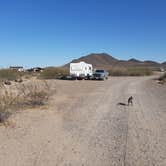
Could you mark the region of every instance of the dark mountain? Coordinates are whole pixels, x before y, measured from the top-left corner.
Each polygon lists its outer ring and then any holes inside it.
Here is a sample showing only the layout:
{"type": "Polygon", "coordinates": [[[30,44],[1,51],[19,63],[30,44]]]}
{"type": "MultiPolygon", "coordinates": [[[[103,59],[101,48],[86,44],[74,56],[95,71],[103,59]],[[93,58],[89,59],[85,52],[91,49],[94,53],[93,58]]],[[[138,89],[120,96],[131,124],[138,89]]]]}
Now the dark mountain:
{"type": "MultiPolygon", "coordinates": [[[[84,56],[78,59],[76,59],[72,61],[73,63],[83,61],[87,63],[89,63],[93,65],[95,67],[110,66],[112,64],[116,64],[118,61],[118,59],[114,58],[110,55],[105,53],[96,54],[92,53],[93,54],[90,54],[86,56],[84,56]]],[[[68,63],[67,65],[69,65],[68,63]]]]}
{"type": "Polygon", "coordinates": [[[164,62],[160,65],[165,68],[166,68],[166,62],[164,62]]]}
{"type": "Polygon", "coordinates": [[[163,62],[162,65],[166,65],[166,62],[163,62]]]}
{"type": "MultiPolygon", "coordinates": [[[[93,67],[98,68],[103,68],[107,69],[111,67],[149,67],[158,68],[162,65],[161,64],[153,61],[141,61],[133,58],[128,60],[119,60],[106,53],[93,53],[86,56],[84,56],[78,59],[76,59],[72,61],[73,63],[76,62],[85,61],[83,62],[89,63],[93,65],[93,67]]],[[[69,67],[70,62],[64,66],[65,67],[69,67]]],[[[166,62],[162,64],[165,66],[166,66],[166,62]]]]}
{"type": "Polygon", "coordinates": [[[132,58],[133,59],[129,59],[128,62],[135,63],[141,63],[143,62],[136,59],[132,58]]]}
{"type": "Polygon", "coordinates": [[[158,62],[148,60],[143,62],[145,65],[151,65],[149,66],[154,65],[152,66],[160,65],[158,62]]]}

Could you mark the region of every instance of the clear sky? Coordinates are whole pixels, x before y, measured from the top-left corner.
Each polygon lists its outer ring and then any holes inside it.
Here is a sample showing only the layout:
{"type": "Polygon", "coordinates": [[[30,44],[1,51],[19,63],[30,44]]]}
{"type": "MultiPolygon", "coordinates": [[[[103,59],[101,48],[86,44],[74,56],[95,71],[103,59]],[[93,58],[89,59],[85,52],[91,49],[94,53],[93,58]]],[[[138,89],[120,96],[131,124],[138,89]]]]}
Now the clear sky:
{"type": "Polygon", "coordinates": [[[159,61],[159,62],[166,61],[166,0],[0,0],[0,67],[12,65],[23,65],[27,67],[32,66],[54,66],[64,64],[75,58],[86,55],[90,53],[97,53],[106,52],[117,58],[122,59],[136,58],[143,60],[147,59],[159,61]]]}

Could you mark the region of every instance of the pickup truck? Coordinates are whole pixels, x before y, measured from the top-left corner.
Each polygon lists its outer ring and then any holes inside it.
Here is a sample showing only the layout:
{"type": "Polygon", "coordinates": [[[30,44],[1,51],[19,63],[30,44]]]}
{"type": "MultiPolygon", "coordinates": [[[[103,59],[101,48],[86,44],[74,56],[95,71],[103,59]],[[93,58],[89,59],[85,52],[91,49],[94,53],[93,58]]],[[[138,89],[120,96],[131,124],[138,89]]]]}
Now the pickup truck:
{"type": "Polygon", "coordinates": [[[93,79],[98,80],[103,80],[108,79],[108,77],[109,73],[105,70],[96,70],[94,74],[93,75],[93,79]]]}

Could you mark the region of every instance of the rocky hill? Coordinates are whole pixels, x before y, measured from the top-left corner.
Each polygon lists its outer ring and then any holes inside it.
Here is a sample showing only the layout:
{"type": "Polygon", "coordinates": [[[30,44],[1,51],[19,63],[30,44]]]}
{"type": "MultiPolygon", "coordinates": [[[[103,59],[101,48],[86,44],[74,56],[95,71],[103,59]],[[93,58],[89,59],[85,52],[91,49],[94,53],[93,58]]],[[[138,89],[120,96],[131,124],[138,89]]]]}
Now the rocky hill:
{"type": "Polygon", "coordinates": [[[162,65],[162,67],[166,68],[166,62],[163,62],[162,65]]]}
{"type": "Polygon", "coordinates": [[[112,67],[145,67],[160,68],[162,66],[166,67],[166,62],[162,64],[160,64],[160,63],[148,60],[146,61],[141,61],[133,58],[128,60],[121,60],[117,59],[110,55],[106,53],[93,53],[86,56],[80,57],[82,58],[75,59],[69,63],[65,65],[65,67],[69,67],[69,64],[72,62],[77,62],[84,61],[84,62],[92,64],[95,68],[104,68],[106,69],[112,67]]]}

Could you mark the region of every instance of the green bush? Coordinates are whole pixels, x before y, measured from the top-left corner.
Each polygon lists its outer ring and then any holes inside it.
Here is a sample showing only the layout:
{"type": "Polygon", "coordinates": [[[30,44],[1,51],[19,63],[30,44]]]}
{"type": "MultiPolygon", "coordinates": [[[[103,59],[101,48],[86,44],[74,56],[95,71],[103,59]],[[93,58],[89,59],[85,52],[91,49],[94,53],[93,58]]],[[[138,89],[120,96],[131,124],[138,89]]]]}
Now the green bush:
{"type": "Polygon", "coordinates": [[[20,73],[14,70],[8,69],[1,69],[0,72],[0,80],[11,80],[9,81],[14,80],[15,80],[19,78],[20,77],[20,73]]]}
{"type": "Polygon", "coordinates": [[[67,68],[53,67],[49,67],[51,68],[47,68],[40,74],[39,78],[44,79],[60,79],[70,74],[69,73],[69,72],[67,68]]]}

